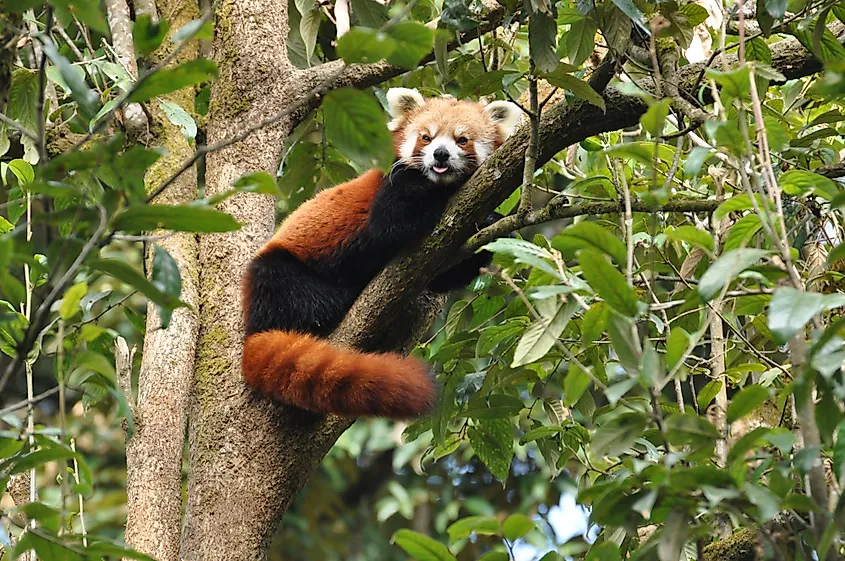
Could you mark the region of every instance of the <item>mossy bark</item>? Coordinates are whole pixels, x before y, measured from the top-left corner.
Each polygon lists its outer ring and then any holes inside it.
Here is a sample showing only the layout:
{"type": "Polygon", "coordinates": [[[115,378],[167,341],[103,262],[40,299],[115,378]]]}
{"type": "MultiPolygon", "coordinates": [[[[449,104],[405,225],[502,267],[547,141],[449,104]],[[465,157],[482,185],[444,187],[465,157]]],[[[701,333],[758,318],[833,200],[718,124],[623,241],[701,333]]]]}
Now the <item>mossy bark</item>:
{"type": "MultiPolygon", "coordinates": [[[[311,438],[314,423],[252,393],[241,380],[240,361],[243,333],[240,300],[240,279],[250,257],[273,234],[275,213],[273,197],[243,194],[228,199],[217,208],[233,215],[243,226],[233,233],[200,236],[200,328],[190,408],[188,497],[183,521],[180,560],[263,560],[270,539],[293,488],[300,488],[309,475],[308,458],[321,458],[334,439],[311,438]]],[[[278,113],[296,98],[294,68],[289,64],[284,40],[288,32],[286,0],[222,0],[217,5],[213,50],[220,77],[213,84],[207,135],[208,144],[222,140],[269,115],[278,113]]],[[[262,170],[275,174],[280,151],[291,125],[284,120],[261,130],[236,145],[208,155],[206,162],[206,194],[211,196],[228,189],[233,181],[245,173],[262,170]]]]}
{"type": "MultiPolygon", "coordinates": [[[[11,78],[14,64],[17,53],[17,35],[15,30],[20,27],[22,20],[21,13],[6,12],[0,9],[0,45],[4,45],[0,52],[0,112],[5,113],[5,109],[11,84],[11,78]]],[[[0,2],[0,8],[4,7],[3,6],[4,2],[0,2]]]]}
{"type": "MultiPolygon", "coordinates": [[[[160,561],[178,560],[182,511],[182,469],[190,390],[193,374],[198,328],[198,242],[195,233],[176,233],[155,242],[173,257],[179,267],[182,280],[181,299],[192,307],[174,310],[168,329],[160,329],[160,317],[154,304],[148,304],[146,328],[136,407],[136,433],[127,443],[127,521],[125,537],[128,544],[160,561]]],[[[153,117],[154,143],[166,150],[166,154],[150,168],[145,179],[148,191],[154,190],[193,153],[194,148],[178,127],[170,122],[155,102],[149,106],[153,117]]],[[[197,195],[197,171],[192,168],[182,175],[153,201],[159,204],[182,204],[195,199],[197,195]]],[[[159,0],[158,10],[169,18],[171,33],[199,16],[198,4],[173,0],[159,0]]],[[[194,91],[186,88],[165,96],[167,101],[177,104],[190,113],[193,109],[194,91]]],[[[196,58],[199,51],[194,43],[185,47],[173,60],[174,65],[196,58]]],[[[153,246],[148,244],[147,269],[152,270],[153,246]]],[[[167,39],[161,52],[155,54],[162,59],[173,44],[167,39]]]]}

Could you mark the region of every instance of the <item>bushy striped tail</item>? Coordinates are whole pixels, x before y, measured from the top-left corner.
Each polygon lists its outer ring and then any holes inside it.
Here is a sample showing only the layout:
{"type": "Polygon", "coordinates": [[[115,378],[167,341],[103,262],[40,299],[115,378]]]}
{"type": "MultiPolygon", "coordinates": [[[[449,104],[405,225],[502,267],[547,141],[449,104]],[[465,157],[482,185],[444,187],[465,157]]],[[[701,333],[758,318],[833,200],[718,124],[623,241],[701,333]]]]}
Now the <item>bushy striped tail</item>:
{"type": "Polygon", "coordinates": [[[243,375],[247,384],[280,401],[311,411],[349,416],[374,416],[401,419],[415,418],[431,411],[436,399],[436,384],[424,362],[393,353],[377,354],[359,352],[334,346],[328,342],[306,334],[277,330],[251,334],[245,339],[242,364],[243,375]]]}

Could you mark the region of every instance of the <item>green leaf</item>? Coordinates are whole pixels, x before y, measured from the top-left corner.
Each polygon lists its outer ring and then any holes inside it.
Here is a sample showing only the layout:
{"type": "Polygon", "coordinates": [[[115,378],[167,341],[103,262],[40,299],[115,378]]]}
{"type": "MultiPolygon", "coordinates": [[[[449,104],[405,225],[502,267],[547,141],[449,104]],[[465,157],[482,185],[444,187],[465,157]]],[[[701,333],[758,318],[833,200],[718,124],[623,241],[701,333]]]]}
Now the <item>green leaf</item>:
{"type": "Polygon", "coordinates": [[[434,44],[434,33],[422,23],[414,21],[404,21],[395,25],[388,30],[389,35],[395,40],[396,47],[391,53],[382,55],[392,64],[410,70],[416,68],[424,57],[431,52],[434,44]]]}
{"type": "Polygon", "coordinates": [[[484,246],[484,248],[494,253],[502,253],[512,256],[517,263],[522,263],[529,265],[549,274],[557,278],[561,277],[559,271],[549,262],[553,261],[553,254],[546,249],[525,240],[506,238],[500,238],[484,246]]]}
{"type": "Polygon", "coordinates": [[[580,367],[572,363],[564,381],[564,405],[568,407],[575,405],[589,386],[592,379],[580,367]]]}
{"type": "Polygon", "coordinates": [[[160,101],[159,105],[162,110],[170,122],[179,128],[184,136],[190,140],[194,140],[197,133],[197,126],[190,114],[177,104],[169,101],[160,101]]]}
{"type": "Polygon", "coordinates": [[[762,0],[760,4],[764,5],[767,12],[773,19],[782,19],[786,13],[789,2],[788,0],[762,0]]]}
{"type": "Polygon", "coordinates": [[[733,396],[727,410],[727,422],[731,423],[745,416],[753,411],[769,398],[769,393],[768,389],[757,384],[753,384],[747,386],[733,396]]]}
{"type": "Polygon", "coordinates": [[[35,174],[31,164],[23,159],[14,159],[8,163],[9,170],[15,175],[21,187],[26,187],[26,185],[33,182],[35,177],[35,174]]]}
{"type": "Polygon", "coordinates": [[[96,115],[99,109],[99,96],[89,88],[84,78],[84,72],[81,76],[75,67],[63,56],[58,51],[52,42],[49,41],[43,44],[44,53],[57,68],[68,87],[72,97],[77,104],[80,112],[87,120],[96,115]]]}
{"type": "Polygon", "coordinates": [[[614,542],[604,541],[606,542],[594,543],[591,547],[585,558],[585,561],[623,561],[618,547],[614,542]]]}
{"type": "Polygon", "coordinates": [[[831,201],[836,195],[840,194],[841,190],[833,180],[818,174],[812,172],[801,170],[790,170],[779,177],[778,182],[785,193],[795,196],[811,194],[822,197],[826,200],[831,201]]]}
{"type": "Polygon", "coordinates": [[[543,321],[535,321],[524,333],[517,346],[511,367],[516,368],[542,359],[555,344],[574,313],[578,307],[575,298],[570,298],[567,302],[561,305],[551,317],[543,315],[543,321]]]}
{"type": "Polygon", "coordinates": [[[746,58],[749,60],[753,60],[760,61],[768,65],[771,65],[772,59],[771,51],[765,41],[758,37],[746,42],[745,46],[746,58]]]}
{"type": "MultiPolygon", "coordinates": [[[[178,265],[169,253],[163,248],[156,244],[154,250],[152,284],[164,294],[174,300],[178,300],[181,296],[182,280],[178,265]]],[[[161,328],[166,330],[169,325],[172,313],[172,309],[167,307],[159,307],[159,313],[161,317],[161,328]]]]}
{"type": "MultiPolygon", "coordinates": [[[[38,120],[37,109],[39,93],[39,86],[38,73],[21,67],[12,73],[12,83],[8,93],[8,99],[5,111],[8,117],[16,121],[18,125],[35,135],[38,128],[37,122],[38,120]]],[[[39,158],[38,150],[35,141],[23,134],[20,139],[24,149],[23,159],[29,162],[36,163],[39,158]]],[[[6,124],[0,123],[0,155],[6,154],[11,145],[6,132],[7,128],[6,124]]],[[[5,183],[2,170],[0,170],[0,185],[5,183]]],[[[13,215],[8,218],[13,221],[13,215]]],[[[49,67],[49,71],[55,67],[49,67]]]]}
{"type": "Polygon", "coordinates": [[[169,22],[165,19],[154,22],[150,16],[145,14],[136,17],[133,27],[133,40],[137,56],[144,57],[154,52],[161,44],[166,36],[169,29],[169,22]]]}
{"type": "Polygon", "coordinates": [[[163,229],[175,231],[204,232],[225,232],[238,230],[241,226],[231,215],[205,207],[174,205],[150,205],[132,205],[116,216],[113,221],[113,228],[128,232],[142,232],[163,229]]]}
{"type": "Polygon", "coordinates": [[[569,74],[557,72],[547,76],[546,79],[553,85],[569,91],[578,98],[586,101],[606,112],[606,106],[604,98],[590,86],[587,82],[569,74]]]}
{"type": "Polygon", "coordinates": [[[723,247],[724,252],[740,248],[746,245],[757,232],[761,229],[762,224],[757,213],[749,213],[736,222],[731,228],[725,240],[723,247]]]}
{"type": "Polygon", "coordinates": [[[390,36],[380,31],[359,27],[353,27],[338,40],[337,53],[346,63],[373,63],[389,56],[397,47],[396,41],[390,36]]]}
{"type": "Polygon", "coordinates": [[[529,38],[531,54],[537,69],[541,72],[553,72],[558,65],[559,59],[556,49],[557,26],[553,16],[542,11],[532,10],[529,17],[529,38]]]}
{"type": "Polygon", "coordinates": [[[490,516],[470,516],[459,520],[452,524],[446,529],[451,543],[461,539],[469,537],[474,533],[480,535],[494,535],[499,534],[500,524],[497,519],[490,516]]]}
{"type": "Polygon", "coordinates": [[[805,27],[798,24],[792,24],[791,29],[793,34],[802,44],[806,48],[814,54],[824,63],[834,63],[845,58],[845,48],[839,41],[835,35],[826,27],[821,28],[822,32],[820,37],[816,32],[817,21],[811,21],[809,25],[805,27]]]}
{"type": "Polygon", "coordinates": [[[116,384],[116,373],[113,364],[102,354],[89,350],[78,354],[74,359],[74,365],[75,369],[80,369],[89,370],[100,374],[109,380],[112,384],[116,384]]]}
{"type": "Polygon", "coordinates": [[[592,453],[599,458],[605,456],[615,457],[627,451],[637,439],[641,437],[647,426],[647,420],[643,414],[630,412],[621,414],[597,429],[592,438],[592,453]]]}
{"type": "Polygon", "coordinates": [[[467,429],[467,436],[476,454],[496,478],[503,482],[507,479],[513,457],[513,427],[510,421],[506,419],[486,419],[467,429]]]}
{"type": "Polygon", "coordinates": [[[67,30],[72,22],[72,18],[75,17],[87,26],[103,35],[107,35],[109,31],[108,25],[97,0],[54,0],[51,4],[56,11],[56,15],[62,24],[67,30]]]}
{"type": "Polygon", "coordinates": [[[316,44],[320,25],[322,21],[322,15],[318,6],[301,13],[301,18],[299,21],[299,29],[305,49],[305,59],[310,67],[316,44]]]}
{"type": "Polygon", "coordinates": [[[768,320],[768,325],[776,341],[780,344],[785,344],[817,314],[824,310],[839,307],[845,304],[843,300],[843,295],[837,294],[824,295],[819,293],[800,291],[791,287],[780,287],[774,291],[769,307],[768,320]]]}
{"type": "Polygon", "coordinates": [[[657,102],[652,103],[648,110],[640,118],[640,122],[648,133],[653,137],[658,137],[662,135],[666,123],[670,108],[670,104],[668,99],[663,99],[657,102]]]}
{"type": "Polygon", "coordinates": [[[183,63],[173,68],[167,68],[159,70],[149,76],[142,84],[140,79],[139,86],[129,95],[128,102],[143,102],[155,97],[208,81],[218,76],[217,66],[213,61],[205,59],[198,59],[183,63]]]}
{"type": "Polygon", "coordinates": [[[644,15],[634,3],[632,0],[613,0],[613,3],[636,24],[650,36],[650,30],[644,23],[644,15]]]}
{"type": "Polygon", "coordinates": [[[82,299],[88,292],[88,286],[86,282],[81,282],[68,289],[63,298],[59,310],[59,314],[62,319],[66,321],[70,320],[76,313],[80,311],[80,303],[82,299]]]}
{"type": "Polygon", "coordinates": [[[524,515],[518,513],[509,516],[502,525],[504,537],[509,541],[513,542],[521,538],[536,527],[535,523],[531,519],[524,515]]]}
{"type": "Polygon", "coordinates": [[[746,66],[726,71],[721,71],[714,68],[707,68],[705,73],[707,77],[712,79],[722,87],[723,92],[727,93],[734,97],[742,99],[748,96],[750,91],[750,69],[746,66]]]}
{"type": "Polygon", "coordinates": [[[486,72],[470,77],[461,84],[461,94],[467,96],[479,96],[490,95],[498,92],[503,89],[503,80],[513,76],[518,73],[512,70],[499,70],[486,72]]]}
{"type": "Polygon", "coordinates": [[[670,415],[665,422],[667,440],[672,444],[680,446],[690,446],[694,449],[711,448],[715,445],[715,441],[719,436],[719,431],[709,422],[705,418],[694,413],[689,412],[684,414],[680,413],[670,415]]]}
{"type": "Polygon", "coordinates": [[[626,317],[636,317],[639,311],[639,300],[631,287],[627,284],[623,275],[600,254],[590,250],[580,250],[578,254],[579,262],[585,278],[593,289],[597,292],[612,309],[626,317]]]}
{"type": "Polygon", "coordinates": [[[244,192],[277,196],[279,191],[276,181],[268,172],[261,171],[244,174],[233,183],[233,187],[240,192],[244,192]]]}
{"type": "Polygon", "coordinates": [[[184,304],[164,293],[131,266],[125,262],[117,259],[100,259],[88,263],[91,269],[103,272],[136,288],[144,294],[148,299],[161,306],[172,308],[183,306],[184,304]]]}
{"type": "Polygon", "coordinates": [[[407,529],[403,529],[396,532],[391,539],[392,543],[399,545],[407,554],[417,561],[455,561],[455,557],[450,553],[446,546],[422,534],[407,529]]]}
{"type": "Polygon", "coordinates": [[[715,243],[711,234],[705,231],[699,229],[691,225],[684,225],[664,232],[668,240],[684,242],[701,247],[711,252],[715,250],[715,243]]]}
{"type": "MultiPolygon", "coordinates": [[[[747,194],[742,194],[730,198],[721,203],[714,212],[713,218],[715,222],[719,222],[729,214],[729,213],[752,209],[754,205],[747,194]]],[[[759,195],[755,194],[755,199],[757,208],[767,208],[763,200],[759,195]]]]}
{"type": "Polygon", "coordinates": [[[585,313],[581,322],[582,337],[582,341],[585,346],[588,346],[595,342],[604,333],[607,321],[608,306],[603,302],[594,302],[591,306],[589,310],[585,313]]]}
{"type": "Polygon", "coordinates": [[[510,557],[506,552],[500,551],[495,551],[491,552],[488,552],[478,559],[478,561],[509,561],[510,557]]]}
{"type": "Polygon", "coordinates": [[[833,451],[833,471],[837,479],[840,479],[845,476],[845,420],[839,423],[836,432],[836,439],[833,451]]]}
{"type": "Polygon", "coordinates": [[[375,29],[381,28],[389,19],[388,6],[382,4],[375,0],[352,0],[352,8],[353,16],[357,18],[358,24],[364,26],[375,29]]]}
{"type": "Polygon", "coordinates": [[[686,353],[690,342],[690,336],[682,327],[675,327],[671,328],[669,336],[667,340],[666,349],[666,360],[667,368],[671,371],[675,369],[686,353]]]}
{"type": "Polygon", "coordinates": [[[836,262],[840,260],[845,259],[845,243],[841,243],[828,253],[827,260],[828,264],[831,265],[836,262]]]}
{"type": "Polygon", "coordinates": [[[171,39],[172,43],[179,43],[183,41],[195,38],[196,39],[212,40],[214,32],[213,26],[210,21],[206,21],[202,18],[198,18],[190,21],[178,29],[173,35],[171,39]]]}
{"type": "Polygon", "coordinates": [[[561,434],[564,429],[560,426],[554,425],[556,426],[544,426],[533,429],[525,433],[519,440],[520,445],[524,445],[531,442],[544,439],[561,434]]]}
{"type": "Polygon", "coordinates": [[[732,281],[734,277],[755,263],[770,252],[765,250],[745,248],[729,251],[722,255],[709,267],[700,280],[698,290],[701,297],[705,300],[710,300],[719,293],[726,284],[732,281]]]}
{"type": "Polygon", "coordinates": [[[571,24],[569,31],[565,33],[565,45],[568,58],[570,63],[579,67],[595,50],[595,36],[597,29],[595,21],[589,17],[585,17],[571,24]]]}
{"type": "Polygon", "coordinates": [[[658,547],[658,556],[661,561],[676,561],[682,558],[682,551],[690,532],[691,527],[690,522],[683,511],[675,510],[667,517],[666,522],[662,530],[658,547]]]}
{"type": "Polygon", "coordinates": [[[385,115],[380,105],[371,95],[352,88],[344,88],[333,91],[326,95],[323,105],[324,122],[328,140],[343,153],[365,167],[377,166],[386,170],[393,164],[394,152],[391,134],[388,130],[385,115]]]}
{"type": "Polygon", "coordinates": [[[758,507],[758,512],[759,518],[763,521],[767,521],[773,519],[779,512],[781,508],[781,502],[779,497],[764,487],[748,482],[745,486],[745,493],[749,501],[758,507]]]}
{"type": "Polygon", "coordinates": [[[721,380],[716,380],[714,379],[707,383],[699,392],[697,397],[697,401],[699,408],[699,410],[704,411],[715,398],[721,390],[723,383],[721,380]]]}

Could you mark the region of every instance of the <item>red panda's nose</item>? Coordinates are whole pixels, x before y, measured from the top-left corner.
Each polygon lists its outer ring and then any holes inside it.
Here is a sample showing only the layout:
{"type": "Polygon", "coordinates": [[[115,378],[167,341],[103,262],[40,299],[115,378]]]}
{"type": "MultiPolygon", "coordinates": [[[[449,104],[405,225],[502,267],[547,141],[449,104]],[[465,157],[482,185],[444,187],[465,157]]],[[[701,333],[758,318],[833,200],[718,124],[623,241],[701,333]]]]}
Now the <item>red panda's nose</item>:
{"type": "Polygon", "coordinates": [[[450,154],[448,150],[442,147],[438,147],[433,154],[435,160],[439,163],[445,163],[450,159],[450,154]]]}

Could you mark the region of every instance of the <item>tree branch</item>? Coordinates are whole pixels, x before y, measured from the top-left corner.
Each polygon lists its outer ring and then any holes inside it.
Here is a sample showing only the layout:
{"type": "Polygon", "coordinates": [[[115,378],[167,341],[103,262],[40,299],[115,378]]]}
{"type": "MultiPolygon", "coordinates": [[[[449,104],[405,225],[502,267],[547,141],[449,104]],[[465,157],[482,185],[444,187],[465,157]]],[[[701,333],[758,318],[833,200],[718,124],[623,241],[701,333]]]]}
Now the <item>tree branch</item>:
{"type": "MultiPolygon", "coordinates": [[[[473,252],[497,238],[502,237],[523,228],[559,219],[572,218],[579,216],[592,215],[614,214],[619,212],[620,206],[617,201],[599,202],[588,202],[575,205],[567,205],[565,195],[554,199],[543,208],[524,215],[510,215],[483,229],[469,239],[460,251],[462,256],[473,252]]],[[[631,200],[631,209],[634,212],[655,213],[659,212],[684,213],[712,212],[722,201],[716,200],[678,199],[656,207],[650,207],[644,202],[631,200]]]]}
{"type": "MultiPolygon", "coordinates": [[[[352,64],[347,66],[346,70],[327,87],[327,91],[347,87],[362,89],[376,85],[407,72],[408,69],[392,65],[385,61],[372,64],[352,64]]],[[[507,13],[505,7],[498,3],[486,3],[487,11],[484,15],[484,21],[476,28],[460,34],[458,38],[447,44],[447,50],[454,49],[497,28],[503,21],[507,13]]],[[[315,67],[299,71],[297,78],[302,93],[311,91],[344,66],[343,60],[335,60],[315,67]]],[[[311,96],[308,101],[296,114],[295,122],[299,122],[311,111],[317,108],[322,100],[322,96],[311,96]]],[[[434,60],[434,54],[430,53],[419,64],[424,65],[434,60]]]]}
{"type": "MultiPolygon", "coordinates": [[[[360,348],[368,348],[378,334],[397,327],[393,319],[437,272],[445,270],[460,253],[460,248],[475,232],[475,225],[479,223],[517,188],[522,178],[523,164],[523,149],[528,139],[528,127],[521,127],[474,175],[455,197],[431,236],[415,251],[397,259],[376,278],[359,298],[337,331],[338,338],[360,348]]],[[[543,165],[563,149],[594,135],[635,125],[648,106],[637,97],[622,94],[613,88],[608,88],[604,94],[607,109],[606,113],[587,103],[572,108],[557,104],[546,112],[541,120],[538,165],[543,165]]],[[[822,66],[795,38],[788,38],[772,46],[772,66],[790,79],[808,75],[821,70],[822,66]]],[[[677,73],[679,91],[690,94],[703,63],[684,66],[677,73]]],[[[712,202],[702,201],[701,210],[707,210],[712,202]]],[[[736,56],[728,56],[728,64],[736,64],[736,56]]]]}
{"type": "MultiPolygon", "coordinates": [[[[111,32],[112,46],[120,64],[134,80],[138,79],[138,71],[134,47],[129,8],[126,0],[105,0],[107,10],[109,27],[111,32]]],[[[131,138],[135,138],[147,128],[147,117],[139,103],[135,102],[126,104],[123,110],[124,121],[127,132],[131,138]]]]}

